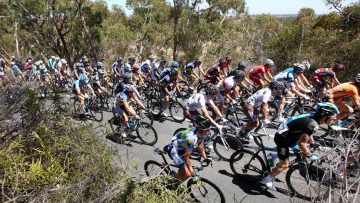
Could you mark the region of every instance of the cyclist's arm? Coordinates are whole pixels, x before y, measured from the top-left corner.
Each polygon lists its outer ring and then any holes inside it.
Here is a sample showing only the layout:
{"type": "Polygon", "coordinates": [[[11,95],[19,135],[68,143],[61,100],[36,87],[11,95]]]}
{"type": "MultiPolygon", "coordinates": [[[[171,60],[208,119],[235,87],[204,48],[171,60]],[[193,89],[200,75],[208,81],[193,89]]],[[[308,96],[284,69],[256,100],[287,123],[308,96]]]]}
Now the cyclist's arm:
{"type": "Polygon", "coordinates": [[[216,115],[220,117],[221,118],[223,118],[223,116],[221,112],[218,108],[213,101],[214,100],[210,100],[209,103],[211,108],[212,108],[216,115]]]}
{"type": "Polygon", "coordinates": [[[206,157],[206,154],[204,146],[204,140],[203,140],[198,143],[198,147],[200,151],[203,158],[204,159],[206,159],[207,155],[206,157]]]}
{"type": "Polygon", "coordinates": [[[202,111],[204,116],[209,119],[212,124],[216,126],[217,125],[218,125],[214,119],[210,116],[208,110],[206,108],[205,106],[205,108],[201,108],[201,112],[202,111]]]}
{"type": "Polygon", "coordinates": [[[168,89],[167,87],[168,87],[167,83],[166,85],[162,85],[164,92],[165,90],[166,95],[170,95],[171,94],[168,89]]]}
{"type": "Polygon", "coordinates": [[[334,80],[336,81],[337,85],[341,85],[340,84],[339,80],[335,77],[334,80]]]}
{"type": "Polygon", "coordinates": [[[233,100],[231,96],[231,90],[224,90],[225,97],[231,101],[233,100]]]}
{"type": "Polygon", "coordinates": [[[308,90],[306,89],[305,89],[300,81],[296,79],[294,82],[295,86],[298,88],[299,88],[300,91],[305,92],[308,90]]]}
{"type": "Polygon", "coordinates": [[[307,143],[308,137],[312,137],[304,133],[301,137],[298,143],[298,144],[300,148],[300,149],[305,156],[310,156],[312,154],[307,146],[307,143]]]}
{"type": "Polygon", "coordinates": [[[188,149],[186,149],[184,156],[184,161],[186,165],[186,166],[192,175],[195,175],[195,172],[193,168],[191,163],[190,158],[192,152],[188,149]]]}
{"type": "Polygon", "coordinates": [[[301,76],[300,75],[302,82],[303,80],[303,85],[305,82],[306,86],[310,86],[311,85],[303,73],[301,76]]]}
{"type": "Polygon", "coordinates": [[[245,86],[245,82],[243,81],[239,83],[240,86],[246,89],[250,88],[246,85],[245,86]]]}
{"type": "Polygon", "coordinates": [[[145,107],[141,100],[140,100],[138,96],[134,96],[134,99],[137,105],[138,105],[143,109],[145,109],[145,107]]]}
{"type": "Polygon", "coordinates": [[[245,77],[245,81],[250,85],[254,85],[254,83],[247,78],[249,77],[245,77]]]}
{"type": "Polygon", "coordinates": [[[175,87],[176,91],[179,92],[180,92],[179,86],[176,80],[173,82],[173,87],[175,87]]]}
{"type": "Polygon", "coordinates": [[[89,89],[92,94],[95,94],[93,89],[90,84],[87,84],[87,88],[89,89]]]}
{"type": "Polygon", "coordinates": [[[305,99],[306,95],[297,90],[295,85],[293,82],[290,87],[290,90],[295,94],[296,94],[297,96],[304,97],[305,99]]]}
{"type": "Polygon", "coordinates": [[[124,102],[123,105],[124,103],[124,108],[126,112],[134,116],[136,115],[136,113],[134,109],[129,105],[129,102],[124,102]]]}

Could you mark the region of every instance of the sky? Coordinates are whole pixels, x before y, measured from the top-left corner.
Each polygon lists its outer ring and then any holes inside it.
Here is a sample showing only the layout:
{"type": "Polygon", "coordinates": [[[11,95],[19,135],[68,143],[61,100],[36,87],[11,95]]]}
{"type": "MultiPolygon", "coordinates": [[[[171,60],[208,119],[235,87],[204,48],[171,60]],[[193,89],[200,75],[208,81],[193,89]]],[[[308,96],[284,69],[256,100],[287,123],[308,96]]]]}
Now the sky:
{"type": "MultiPolygon", "coordinates": [[[[306,7],[313,8],[316,14],[323,14],[328,13],[332,11],[329,6],[325,6],[324,0],[246,0],[246,7],[248,8],[249,14],[253,15],[256,14],[268,13],[273,14],[297,14],[300,8],[306,7]]],[[[125,7],[126,0],[106,0],[109,5],[116,4],[122,6],[125,10],[128,15],[132,13],[125,7]]],[[[344,5],[348,5],[355,2],[359,2],[359,0],[344,0],[344,5]]]]}

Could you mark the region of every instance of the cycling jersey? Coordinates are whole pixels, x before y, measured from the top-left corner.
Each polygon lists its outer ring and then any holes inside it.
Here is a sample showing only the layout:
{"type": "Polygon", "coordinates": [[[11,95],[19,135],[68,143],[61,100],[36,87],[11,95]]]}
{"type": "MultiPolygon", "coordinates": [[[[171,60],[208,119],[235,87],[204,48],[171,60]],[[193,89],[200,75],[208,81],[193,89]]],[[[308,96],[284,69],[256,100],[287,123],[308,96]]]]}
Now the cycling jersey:
{"type": "Polygon", "coordinates": [[[296,145],[302,135],[305,134],[309,136],[315,133],[316,133],[319,128],[319,126],[316,120],[316,114],[310,113],[306,114],[303,114],[292,117],[288,119],[278,126],[277,134],[281,135],[282,138],[286,140],[289,145],[289,147],[296,145]]]}
{"type": "Polygon", "coordinates": [[[154,65],[154,62],[149,61],[151,60],[146,60],[146,61],[142,63],[140,67],[142,72],[146,73],[150,73],[150,68],[151,70],[154,65]]]}
{"type": "Polygon", "coordinates": [[[294,68],[290,68],[286,69],[277,74],[273,79],[273,81],[276,81],[281,82],[288,88],[293,84],[297,77],[295,74],[294,68]]]}
{"type": "Polygon", "coordinates": [[[47,64],[49,69],[52,69],[53,65],[55,64],[55,60],[53,59],[49,59],[47,64]]]}
{"type": "Polygon", "coordinates": [[[117,70],[121,67],[122,67],[123,64],[120,62],[117,61],[113,63],[111,67],[111,73],[114,75],[117,71],[118,73],[121,71],[117,70]]]}
{"type": "Polygon", "coordinates": [[[155,63],[153,67],[152,66],[151,75],[153,80],[157,80],[159,79],[157,75],[159,75],[162,67],[161,68],[160,62],[156,62],[158,63],[155,63]]]}
{"type": "Polygon", "coordinates": [[[341,84],[336,86],[330,90],[329,98],[330,102],[334,103],[334,100],[344,99],[349,97],[353,98],[354,101],[357,101],[359,98],[359,91],[354,82],[349,82],[347,83],[343,83],[341,84]]]}
{"type": "Polygon", "coordinates": [[[318,68],[314,73],[311,80],[314,86],[323,87],[327,82],[328,79],[331,82],[335,81],[336,77],[336,73],[333,70],[333,68],[318,68]]]}
{"type": "Polygon", "coordinates": [[[271,66],[267,67],[263,65],[259,65],[261,66],[257,66],[251,69],[250,72],[250,76],[258,76],[260,73],[263,77],[265,74],[265,73],[269,73],[270,67],[271,66]]]}
{"type": "Polygon", "coordinates": [[[86,87],[85,83],[81,83],[80,80],[76,80],[75,82],[74,80],[73,87],[73,92],[76,93],[76,89],[79,88],[81,92],[85,92],[85,87],[86,87]]]}
{"type": "Polygon", "coordinates": [[[22,73],[16,64],[12,64],[14,65],[11,65],[11,69],[12,69],[14,75],[20,75],[22,73]]]}
{"type": "Polygon", "coordinates": [[[185,68],[183,72],[184,75],[191,75],[196,67],[195,66],[194,62],[192,62],[188,63],[185,67],[185,68]]]}
{"type": "Polygon", "coordinates": [[[228,77],[221,80],[217,85],[218,91],[220,92],[226,90],[230,90],[236,86],[236,82],[235,81],[234,76],[230,76],[232,77],[228,77]]]}
{"type": "MultiPolygon", "coordinates": [[[[117,84],[114,91],[115,95],[116,95],[121,92],[123,92],[124,89],[126,84],[124,81],[121,81],[121,82],[117,84]]],[[[132,83],[128,83],[131,84],[132,86],[132,83]]]]}
{"type": "Polygon", "coordinates": [[[216,76],[217,78],[220,74],[220,68],[217,66],[215,66],[211,68],[206,71],[205,77],[216,76]]]}
{"type": "Polygon", "coordinates": [[[198,93],[193,95],[186,101],[185,107],[190,111],[196,111],[197,109],[206,108],[206,104],[211,100],[206,98],[206,93],[198,93]]]}
{"type": "Polygon", "coordinates": [[[160,74],[160,84],[169,84],[177,80],[176,79],[176,78],[170,76],[174,73],[174,70],[171,68],[167,68],[163,70],[160,74]]]}
{"type": "Polygon", "coordinates": [[[259,90],[257,92],[251,96],[246,100],[246,104],[248,104],[256,107],[260,107],[263,103],[267,103],[270,100],[272,93],[271,89],[267,87],[259,90]]]}

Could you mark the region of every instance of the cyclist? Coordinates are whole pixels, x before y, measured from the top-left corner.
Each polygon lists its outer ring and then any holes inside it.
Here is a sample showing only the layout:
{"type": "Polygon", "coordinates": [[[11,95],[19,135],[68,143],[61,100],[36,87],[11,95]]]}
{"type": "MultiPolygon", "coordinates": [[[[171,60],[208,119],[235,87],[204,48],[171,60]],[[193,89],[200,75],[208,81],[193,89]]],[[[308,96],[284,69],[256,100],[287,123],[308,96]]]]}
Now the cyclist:
{"type": "Polygon", "coordinates": [[[79,79],[79,75],[85,71],[84,65],[82,63],[78,62],[74,64],[73,67],[74,71],[73,69],[73,76],[74,80],[78,80],[79,79]]]}
{"type": "MultiPolygon", "coordinates": [[[[305,94],[305,93],[309,93],[312,91],[304,87],[298,81],[298,77],[303,74],[305,70],[305,66],[304,65],[299,63],[295,63],[291,68],[286,69],[282,71],[273,78],[273,81],[276,81],[284,83],[285,85],[290,91],[288,91],[288,97],[294,97],[293,93],[298,96],[302,97],[306,100],[310,100],[310,97],[305,94]]],[[[286,98],[280,99],[280,103],[278,109],[278,114],[277,119],[281,122],[282,122],[286,119],[283,118],[283,110],[286,102],[286,98]]]]}
{"type": "Polygon", "coordinates": [[[161,72],[160,77],[160,81],[159,81],[162,98],[162,106],[160,110],[159,115],[161,115],[167,118],[167,113],[166,115],[165,111],[169,105],[170,99],[171,96],[172,98],[172,93],[170,93],[171,89],[171,85],[172,85],[173,90],[179,92],[179,88],[177,83],[178,75],[178,70],[179,64],[176,60],[171,62],[171,67],[165,69],[161,72]]]}
{"type": "Polygon", "coordinates": [[[88,95],[86,94],[86,90],[90,90],[93,98],[95,96],[94,91],[89,83],[89,80],[86,74],[85,73],[81,73],[79,77],[79,80],[74,81],[73,86],[73,94],[75,94],[77,98],[80,102],[80,107],[82,111],[83,114],[81,115],[88,114],[87,110],[84,108],[85,98],[88,98],[88,95]]]}
{"type": "Polygon", "coordinates": [[[116,78],[120,76],[120,68],[123,66],[122,59],[120,56],[112,65],[111,68],[111,72],[113,76],[113,78],[116,78]]]}
{"type": "Polygon", "coordinates": [[[123,76],[123,81],[120,82],[115,88],[114,92],[115,96],[118,96],[118,94],[124,91],[126,85],[131,85],[133,88],[134,93],[135,91],[135,96],[133,97],[136,102],[141,108],[145,109],[144,105],[143,104],[140,99],[141,97],[138,91],[134,86],[132,79],[132,74],[130,73],[125,73],[123,76]]]}
{"type": "Polygon", "coordinates": [[[55,56],[51,56],[51,57],[49,60],[48,58],[47,65],[48,70],[52,70],[52,66],[53,67],[55,63],[55,59],[56,57],[55,56]]]}
{"type": "Polygon", "coordinates": [[[216,65],[212,67],[207,70],[205,74],[205,79],[209,80],[211,84],[216,84],[221,80],[220,73],[220,69],[218,65],[216,65]]]}
{"type": "Polygon", "coordinates": [[[2,81],[6,79],[5,72],[5,67],[7,63],[7,61],[5,59],[1,58],[0,59],[0,90],[3,86],[2,81]]]}
{"type": "Polygon", "coordinates": [[[146,76],[150,74],[151,72],[151,71],[155,65],[155,63],[156,55],[154,54],[150,54],[148,57],[148,59],[142,63],[140,67],[141,67],[141,70],[146,76]]]}
{"type": "Polygon", "coordinates": [[[270,72],[269,70],[273,67],[274,67],[274,62],[270,59],[266,59],[263,65],[257,66],[251,69],[250,74],[249,72],[249,77],[254,83],[262,88],[263,86],[264,88],[265,82],[266,82],[270,83],[273,77],[270,72]]]}
{"type": "Polygon", "coordinates": [[[164,69],[166,64],[166,60],[162,58],[160,61],[156,62],[152,69],[152,73],[151,77],[153,81],[155,81],[159,80],[160,76],[160,72],[164,69]]]}
{"type": "Polygon", "coordinates": [[[198,77],[199,79],[199,76],[195,71],[196,68],[199,68],[201,72],[200,66],[202,62],[198,59],[197,59],[191,62],[186,65],[183,71],[183,75],[190,81],[190,88],[193,89],[193,84],[198,77]]]}
{"type": "Polygon", "coordinates": [[[352,101],[355,105],[357,109],[360,109],[360,100],[359,96],[360,86],[360,73],[358,73],[355,77],[353,82],[349,82],[340,84],[341,85],[336,86],[329,91],[326,97],[326,99],[330,102],[334,104],[339,108],[340,112],[341,113],[337,116],[337,120],[339,120],[343,119],[348,116],[352,113],[354,112],[354,110],[350,105],[346,104],[345,100],[348,98],[352,98],[352,101]]]}
{"type": "Polygon", "coordinates": [[[205,162],[211,162],[212,160],[206,156],[204,145],[204,140],[206,139],[210,132],[211,123],[210,120],[202,116],[198,116],[195,121],[195,127],[189,128],[183,131],[178,132],[172,139],[171,143],[164,147],[164,151],[167,152],[170,157],[179,168],[178,173],[174,176],[179,180],[184,181],[190,177],[191,177],[195,180],[198,180],[198,177],[193,169],[190,159],[193,150],[197,145],[201,155],[205,162]]]}
{"type": "Polygon", "coordinates": [[[231,65],[232,61],[232,58],[230,56],[226,56],[225,59],[226,63],[225,66],[222,66],[221,71],[225,76],[228,76],[229,71],[233,70],[232,69],[231,65]]]}
{"type": "Polygon", "coordinates": [[[69,73],[67,61],[65,59],[61,59],[60,61],[61,65],[58,66],[58,72],[60,77],[60,81],[61,79],[62,81],[64,76],[65,78],[70,75],[69,73]]]}
{"type": "Polygon", "coordinates": [[[346,67],[342,64],[336,63],[333,67],[329,68],[325,68],[323,67],[316,70],[313,75],[311,79],[313,86],[317,88],[319,91],[322,97],[325,96],[327,90],[332,88],[336,85],[339,85],[340,83],[335,75],[339,72],[343,71],[345,68],[346,67]]]}
{"type": "Polygon", "coordinates": [[[211,123],[221,130],[222,126],[217,123],[210,115],[205,105],[209,105],[216,115],[225,120],[222,114],[215,104],[213,100],[215,99],[218,92],[217,88],[215,85],[209,84],[205,89],[205,93],[198,93],[193,95],[186,101],[185,106],[185,110],[184,112],[186,117],[193,121],[197,118],[196,117],[200,115],[198,111],[199,108],[202,112],[203,116],[209,119],[211,123]]]}
{"type": "MultiPolygon", "coordinates": [[[[238,69],[239,70],[245,72],[245,71],[247,67],[247,66],[246,62],[242,61],[241,60],[238,64],[237,68],[233,69],[230,72],[229,70],[228,77],[230,76],[234,76],[234,75],[238,69]]],[[[243,84],[246,84],[253,85],[253,81],[252,83],[247,77],[245,77],[244,82],[247,82],[243,84]]]]}
{"type": "Polygon", "coordinates": [[[49,82],[47,81],[51,80],[51,76],[48,71],[48,70],[45,65],[43,61],[41,60],[37,61],[35,63],[37,74],[37,79],[41,82],[49,82]]]}
{"type": "Polygon", "coordinates": [[[121,70],[121,76],[123,76],[127,73],[131,73],[132,71],[132,67],[129,63],[125,63],[124,65],[123,63],[123,66],[121,70]]]}
{"type": "Polygon", "coordinates": [[[237,130],[238,132],[243,131],[241,134],[247,136],[248,132],[249,132],[253,129],[259,126],[260,122],[259,121],[259,113],[258,109],[261,108],[261,112],[264,118],[264,123],[267,124],[271,123],[270,119],[268,117],[268,110],[269,112],[268,104],[269,100],[270,102],[271,97],[282,97],[285,89],[285,85],[281,82],[276,81],[272,81],[269,86],[259,90],[254,94],[248,98],[246,100],[244,106],[244,111],[249,121],[245,126],[242,126],[238,129],[237,130]]]}
{"type": "Polygon", "coordinates": [[[219,104],[219,108],[221,112],[224,109],[225,99],[228,99],[232,104],[236,104],[238,102],[236,101],[239,97],[239,94],[238,89],[239,89],[238,85],[240,85],[246,88],[247,87],[242,84],[242,82],[246,76],[244,72],[239,70],[238,69],[234,75],[235,76],[232,76],[225,78],[218,82],[217,87],[218,88],[217,101],[219,104]],[[232,99],[232,94],[233,94],[236,99],[232,99]]]}
{"type": "Polygon", "coordinates": [[[23,79],[23,74],[19,67],[17,66],[15,62],[11,62],[10,64],[10,68],[11,68],[15,77],[16,78],[23,79]]]}
{"type": "Polygon", "coordinates": [[[133,80],[135,83],[135,84],[139,85],[143,85],[144,83],[144,79],[142,78],[146,77],[141,73],[140,68],[138,65],[134,64],[132,67],[132,72],[131,72],[133,80]]]}
{"type": "Polygon", "coordinates": [[[339,112],[338,108],[334,104],[327,102],[322,103],[318,103],[316,107],[316,113],[303,114],[295,116],[282,123],[279,127],[275,135],[274,140],[277,147],[278,158],[280,159],[279,163],[272,170],[270,174],[263,179],[264,184],[271,190],[276,190],[273,185],[272,180],[279,174],[288,167],[289,163],[289,147],[294,147],[298,145],[303,155],[310,159],[311,161],[315,161],[319,158],[316,155],[312,154],[307,146],[307,141],[311,144],[315,144],[314,140],[312,135],[319,129],[319,125],[324,124],[329,124],[334,121],[335,117],[339,112]]]}
{"type": "Polygon", "coordinates": [[[228,63],[226,59],[225,58],[221,58],[218,63],[219,64],[217,64],[214,66],[218,66],[220,73],[220,77],[223,78],[225,77],[223,76],[226,76],[228,69],[228,63]]]}
{"type": "Polygon", "coordinates": [[[115,112],[115,117],[120,118],[120,134],[123,138],[127,136],[123,128],[125,127],[128,121],[129,120],[128,115],[134,116],[137,118],[139,118],[136,113],[131,104],[133,102],[134,96],[134,86],[129,84],[125,84],[127,85],[124,85],[123,91],[118,94],[115,99],[113,107],[113,111],[115,112]]]}

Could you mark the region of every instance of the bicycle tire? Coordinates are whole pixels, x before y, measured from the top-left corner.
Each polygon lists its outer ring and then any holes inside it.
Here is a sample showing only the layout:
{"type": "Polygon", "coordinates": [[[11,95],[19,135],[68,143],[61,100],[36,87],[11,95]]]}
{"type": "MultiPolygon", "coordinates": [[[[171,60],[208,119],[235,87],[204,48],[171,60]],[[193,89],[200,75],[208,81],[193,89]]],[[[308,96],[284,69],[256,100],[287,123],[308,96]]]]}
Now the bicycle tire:
{"type": "Polygon", "coordinates": [[[184,112],[185,110],[181,103],[176,101],[171,101],[173,102],[169,105],[169,109],[170,115],[176,122],[183,122],[185,119],[184,112]],[[180,115],[179,117],[175,116],[175,112],[176,113],[180,115]]]}
{"type": "Polygon", "coordinates": [[[181,98],[186,99],[187,99],[191,96],[190,87],[186,81],[179,81],[178,85],[179,85],[180,92],[181,98]]]}
{"type": "Polygon", "coordinates": [[[223,137],[225,141],[229,146],[229,149],[226,149],[223,143],[223,142],[219,136],[213,141],[213,147],[215,152],[222,160],[226,161],[230,161],[230,158],[232,154],[236,151],[243,149],[243,145],[241,141],[234,137],[228,135],[224,135],[223,137]]]}
{"type": "Polygon", "coordinates": [[[305,105],[303,106],[295,106],[292,110],[290,116],[292,117],[296,115],[303,114],[309,112],[314,111],[314,108],[310,107],[312,106],[305,105]]]}
{"type": "Polygon", "coordinates": [[[266,167],[265,163],[263,160],[259,155],[251,151],[246,149],[242,149],[233,153],[230,159],[230,167],[233,173],[238,176],[245,176],[252,179],[255,178],[262,178],[264,171],[265,173],[266,167]],[[250,174],[249,171],[253,171],[253,174],[250,174]],[[249,159],[250,157],[250,160],[246,160],[244,159],[249,159]],[[256,163],[255,165],[254,163],[254,159],[256,163]]]}
{"type": "Polygon", "coordinates": [[[329,186],[326,186],[328,183],[329,185],[329,180],[323,180],[324,174],[325,176],[325,171],[319,168],[317,168],[321,170],[314,170],[313,165],[310,165],[309,170],[306,169],[306,165],[304,164],[295,164],[290,167],[286,174],[286,183],[287,185],[290,190],[292,196],[295,196],[301,198],[305,200],[312,201],[320,200],[327,196],[329,192],[329,186]],[[298,173],[297,171],[299,171],[300,177],[304,178],[306,182],[310,180],[306,180],[307,179],[315,179],[315,183],[313,188],[318,188],[319,184],[321,185],[323,183],[325,184],[326,192],[325,190],[324,194],[320,194],[317,192],[310,192],[312,191],[306,189],[307,186],[301,185],[298,180],[294,180],[295,178],[293,174],[298,173]],[[302,189],[301,190],[305,192],[300,192],[300,187],[302,189]],[[310,173],[307,175],[306,170],[310,173]],[[309,176],[307,177],[303,177],[305,176],[309,176]],[[314,195],[311,194],[316,194],[314,195]]]}
{"type": "Polygon", "coordinates": [[[144,144],[152,146],[156,144],[158,139],[157,133],[155,129],[148,123],[144,122],[140,122],[137,128],[136,127],[136,131],[137,135],[139,138],[144,144]],[[143,128],[146,127],[152,131],[153,131],[153,140],[152,138],[149,142],[147,139],[144,138],[147,137],[149,138],[151,136],[145,136],[148,134],[147,130],[144,137],[144,135],[140,135],[140,133],[139,128],[143,128]]]}
{"type": "Polygon", "coordinates": [[[89,109],[91,116],[95,121],[100,122],[103,120],[103,113],[99,106],[97,105],[99,104],[94,103],[92,104],[90,105],[92,105],[90,109],[89,107],[89,109]]]}
{"type": "Polygon", "coordinates": [[[145,162],[144,166],[145,174],[149,177],[153,177],[159,175],[169,175],[170,173],[170,172],[166,167],[164,170],[164,166],[161,164],[153,160],[148,160],[150,161],[145,162]],[[155,170],[154,174],[153,172],[153,168],[158,168],[158,170],[155,170]]]}
{"type": "Polygon", "coordinates": [[[153,115],[158,115],[160,113],[161,105],[161,101],[160,101],[157,99],[153,97],[150,97],[147,101],[147,108],[148,108],[150,112],[152,112],[153,115]]]}
{"type": "Polygon", "coordinates": [[[187,183],[188,192],[193,199],[197,202],[216,202],[225,203],[225,197],[224,195],[217,185],[216,185],[210,181],[204,178],[200,178],[200,180],[198,180],[202,183],[194,182],[191,178],[187,183]],[[213,191],[214,196],[209,196],[208,192],[210,191],[210,187],[214,189],[214,193],[213,191]],[[200,192],[202,194],[198,196],[196,192],[200,192]],[[196,188],[193,189],[194,185],[196,188]],[[205,185],[207,185],[206,189],[205,185]],[[199,198],[202,197],[201,199],[199,198]]]}

